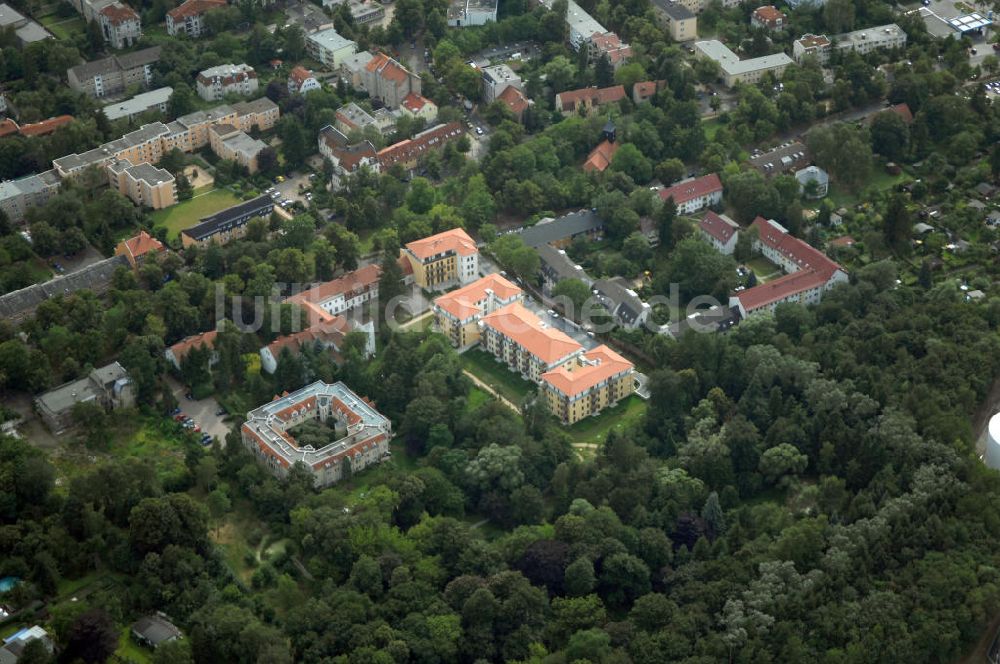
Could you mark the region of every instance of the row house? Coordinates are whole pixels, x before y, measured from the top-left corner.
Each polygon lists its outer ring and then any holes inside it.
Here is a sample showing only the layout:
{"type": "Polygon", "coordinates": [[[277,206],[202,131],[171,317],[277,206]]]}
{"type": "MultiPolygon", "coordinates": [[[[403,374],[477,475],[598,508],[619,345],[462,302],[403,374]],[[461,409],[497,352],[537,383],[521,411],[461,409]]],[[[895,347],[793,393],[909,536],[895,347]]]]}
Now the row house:
{"type": "Polygon", "coordinates": [[[701,177],[688,179],[666,188],[660,190],[659,195],[663,202],[672,198],[679,214],[692,214],[705,208],[717,205],[722,201],[723,186],[717,174],[710,174],[701,177]]]}

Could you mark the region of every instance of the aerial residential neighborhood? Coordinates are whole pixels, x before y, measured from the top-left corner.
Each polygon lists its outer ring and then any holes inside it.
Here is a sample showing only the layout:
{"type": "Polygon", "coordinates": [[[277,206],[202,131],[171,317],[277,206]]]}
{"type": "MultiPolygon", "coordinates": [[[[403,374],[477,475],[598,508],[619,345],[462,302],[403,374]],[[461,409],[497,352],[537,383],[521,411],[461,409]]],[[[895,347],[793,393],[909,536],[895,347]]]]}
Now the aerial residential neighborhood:
{"type": "Polygon", "coordinates": [[[939,662],[1000,664],[999,554],[1000,408],[1000,45],[993,3],[952,0],[616,1],[498,0],[72,0],[50,3],[0,2],[0,664],[447,663],[939,662]]]}

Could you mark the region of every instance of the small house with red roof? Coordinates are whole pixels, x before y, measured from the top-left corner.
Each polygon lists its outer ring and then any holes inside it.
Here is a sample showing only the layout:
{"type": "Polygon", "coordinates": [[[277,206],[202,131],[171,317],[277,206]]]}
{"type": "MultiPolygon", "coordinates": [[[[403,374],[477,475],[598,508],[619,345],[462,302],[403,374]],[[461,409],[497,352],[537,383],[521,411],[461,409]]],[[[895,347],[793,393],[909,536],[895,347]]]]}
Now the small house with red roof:
{"type": "Polygon", "coordinates": [[[660,198],[665,201],[672,198],[679,214],[692,214],[708,207],[719,204],[722,200],[723,186],[717,174],[711,174],[700,177],[688,179],[659,191],[660,198]]]}
{"type": "Polygon", "coordinates": [[[180,370],[183,361],[194,348],[211,350],[208,363],[210,367],[218,362],[218,354],[214,349],[216,339],[218,334],[218,330],[210,330],[205,332],[190,336],[178,342],[167,348],[164,354],[166,359],[175,369],[180,370]]]}
{"type": "Polygon", "coordinates": [[[115,255],[125,257],[134,270],[138,270],[150,256],[154,260],[157,255],[166,251],[165,246],[158,240],[144,230],[130,238],[123,240],[116,246],[115,255]]]}
{"type": "Polygon", "coordinates": [[[298,65],[290,71],[287,83],[288,89],[290,94],[304,94],[310,91],[321,89],[321,85],[313,72],[299,65],[298,65]]]}
{"type": "Polygon", "coordinates": [[[740,227],[735,221],[723,214],[718,214],[712,211],[708,211],[698,224],[698,230],[701,237],[711,244],[716,250],[725,255],[732,255],[736,247],[740,227]]]}
{"type": "Polygon", "coordinates": [[[399,107],[400,111],[412,117],[416,117],[423,118],[429,126],[436,120],[438,112],[438,108],[436,104],[430,100],[415,92],[410,92],[402,101],[399,107]]]}

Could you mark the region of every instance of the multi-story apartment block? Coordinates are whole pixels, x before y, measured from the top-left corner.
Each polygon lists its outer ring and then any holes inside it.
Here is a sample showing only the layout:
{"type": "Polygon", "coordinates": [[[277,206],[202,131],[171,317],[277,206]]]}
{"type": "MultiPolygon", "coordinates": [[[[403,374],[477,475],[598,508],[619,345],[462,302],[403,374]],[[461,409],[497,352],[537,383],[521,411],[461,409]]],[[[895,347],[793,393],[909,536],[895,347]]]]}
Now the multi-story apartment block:
{"type": "Polygon", "coordinates": [[[732,255],[736,247],[740,228],[738,224],[726,215],[708,211],[698,224],[698,230],[701,237],[711,244],[717,251],[725,255],[732,255]]]}
{"type": "Polygon", "coordinates": [[[471,283],[478,277],[478,248],[474,240],[461,228],[455,228],[435,235],[408,243],[400,249],[400,256],[410,263],[416,284],[423,288],[434,289],[442,289],[457,284],[463,285],[471,283]]]}
{"type": "Polygon", "coordinates": [[[126,370],[117,361],[109,365],[94,369],[84,378],[66,383],[35,398],[35,408],[52,433],[59,435],[73,426],[73,406],[82,402],[93,402],[107,410],[111,410],[132,407],[135,402],[135,391],[131,380],[126,370]]]}
{"type": "Polygon", "coordinates": [[[634,388],[634,365],[604,344],[585,352],[541,375],[541,394],[549,410],[565,424],[570,425],[613,405],[631,394],[634,388]]]}
{"type": "Polygon", "coordinates": [[[674,0],[655,0],[653,5],[666,26],[672,39],[677,42],[683,42],[697,39],[697,15],[681,2],[674,0]]]}
{"type": "Polygon", "coordinates": [[[141,20],[139,15],[133,8],[116,1],[103,7],[99,10],[97,19],[106,43],[112,48],[121,49],[133,46],[142,37],[141,20]]]}
{"type": "Polygon", "coordinates": [[[503,92],[509,87],[513,87],[519,90],[523,90],[522,80],[510,67],[505,64],[498,64],[500,65],[489,66],[482,69],[483,93],[483,103],[490,103],[498,99],[503,92]]]}
{"type": "Polygon", "coordinates": [[[615,32],[606,32],[593,34],[586,43],[588,51],[588,57],[591,62],[595,62],[606,55],[613,69],[617,71],[632,55],[632,47],[621,40],[615,32]]]}
{"type": "Polygon", "coordinates": [[[376,156],[380,172],[385,171],[398,164],[405,170],[411,170],[416,168],[419,159],[431,151],[441,149],[450,141],[458,139],[465,133],[460,123],[456,122],[445,124],[440,124],[425,130],[408,139],[394,144],[379,151],[376,156]]]}
{"type": "Polygon", "coordinates": [[[780,53],[742,60],[726,46],[718,40],[697,41],[694,47],[697,54],[715,61],[719,64],[723,74],[724,83],[728,87],[732,87],[738,84],[752,84],[757,82],[766,74],[770,73],[779,78],[785,70],[793,61],[785,53],[780,53]]]}
{"type": "Polygon", "coordinates": [[[246,228],[250,221],[256,218],[269,216],[274,209],[273,200],[268,196],[264,195],[236,205],[204,218],[196,225],[181,231],[180,235],[183,248],[194,246],[207,246],[213,243],[223,245],[232,240],[244,237],[246,233],[246,228]]]}
{"type": "Polygon", "coordinates": [[[523,299],[522,290],[499,274],[490,274],[468,285],[450,292],[435,299],[433,309],[438,328],[448,337],[454,347],[464,348],[470,346],[480,340],[479,320],[503,307],[523,299]]]}
{"type": "Polygon", "coordinates": [[[545,324],[532,312],[519,302],[514,302],[483,317],[480,322],[481,346],[488,352],[506,365],[508,369],[537,384],[545,373],[574,358],[582,352],[582,346],[564,333],[545,324]]]}
{"type": "Polygon", "coordinates": [[[211,127],[209,131],[210,148],[220,159],[234,161],[252,174],[258,171],[258,156],[260,152],[268,147],[266,143],[250,136],[234,125],[226,124],[216,124],[211,127]]]}
{"type": "Polygon", "coordinates": [[[497,18],[498,0],[451,0],[447,12],[446,19],[449,27],[463,27],[484,25],[491,21],[496,22],[497,18]]]}
{"type": "Polygon", "coordinates": [[[555,219],[551,218],[543,218],[538,223],[518,231],[521,238],[526,245],[537,248],[548,245],[558,249],[564,249],[570,245],[578,238],[588,241],[597,241],[603,239],[604,221],[592,209],[583,209],[555,219]]]}
{"type": "Polygon", "coordinates": [[[255,128],[262,132],[273,128],[277,123],[280,117],[279,106],[265,96],[255,100],[243,102],[238,102],[231,105],[236,112],[237,117],[236,127],[245,132],[249,132],[255,128]]]}
{"type": "Polygon", "coordinates": [[[780,267],[788,274],[732,295],[729,303],[731,307],[737,307],[742,318],[757,313],[772,311],[778,304],[794,302],[805,304],[815,304],[821,301],[823,294],[837,284],[848,281],[848,275],[841,266],[817,249],[790,234],[787,230],[775,221],[758,217],[750,227],[758,234],[753,246],[766,258],[780,267]]]}
{"type": "Polygon", "coordinates": [[[391,422],[377,411],[368,401],[355,394],[342,382],[331,384],[318,381],[301,389],[278,398],[249,412],[241,429],[242,443],[270,473],[280,478],[286,477],[291,467],[298,463],[303,464],[313,476],[314,486],[320,489],[334,484],[347,475],[359,472],[387,457],[392,430],[391,422]],[[292,434],[293,428],[313,419],[324,423],[334,421],[335,440],[317,450],[311,446],[300,446],[292,434]]]}
{"type": "Polygon", "coordinates": [[[61,180],[54,169],[39,174],[31,175],[14,180],[0,182],[0,208],[10,221],[17,223],[23,222],[28,208],[42,205],[59,191],[61,180]]]}
{"type": "Polygon", "coordinates": [[[339,178],[356,172],[362,167],[367,167],[378,173],[379,168],[376,149],[370,141],[366,140],[350,144],[346,134],[328,124],[320,130],[318,141],[320,154],[326,159],[330,160],[334,167],[334,178],[338,183],[335,189],[339,187],[339,178]]]}
{"type": "Polygon", "coordinates": [[[140,115],[149,111],[166,112],[170,98],[174,89],[168,86],[140,94],[130,99],[120,102],[114,102],[103,107],[103,112],[108,120],[113,121],[124,118],[131,121],[140,115]]]}
{"type": "Polygon", "coordinates": [[[599,89],[595,87],[591,87],[558,93],[555,97],[555,106],[563,115],[567,116],[582,112],[586,113],[595,108],[620,101],[626,97],[625,89],[621,84],[611,87],[599,89]]]}
{"type": "Polygon", "coordinates": [[[172,36],[185,35],[191,38],[199,38],[205,30],[204,21],[204,15],[209,11],[223,8],[227,6],[226,0],[186,0],[177,7],[167,12],[166,19],[167,33],[172,36]]]}
{"type": "Polygon", "coordinates": [[[660,190],[659,195],[662,200],[673,199],[679,214],[690,214],[720,203],[722,199],[723,187],[717,174],[710,174],[702,177],[688,179],[667,188],[660,190]]]}
{"type": "Polygon", "coordinates": [[[149,87],[152,81],[152,67],[160,58],[161,46],[156,46],[126,54],[113,56],[99,60],[78,65],[67,70],[67,80],[70,88],[97,98],[114,95],[134,85],[149,87]]]}
{"type": "Polygon", "coordinates": [[[801,63],[806,57],[815,56],[819,61],[824,63],[828,61],[833,50],[845,52],[853,51],[863,55],[878,50],[904,47],[907,42],[907,35],[896,23],[864,29],[842,34],[829,38],[824,35],[816,35],[808,34],[793,42],[793,56],[796,62],[801,63]]]}
{"type": "Polygon", "coordinates": [[[257,92],[259,86],[257,74],[251,66],[242,64],[225,64],[209,68],[200,72],[196,79],[197,94],[206,101],[214,101],[223,99],[226,95],[233,94],[245,96],[250,96],[257,92]]]}
{"type": "Polygon", "coordinates": [[[326,319],[339,315],[358,311],[367,303],[378,298],[379,280],[382,272],[380,265],[372,264],[350,272],[337,279],[320,284],[287,298],[284,302],[296,304],[306,310],[311,325],[321,322],[326,319]]]}
{"type": "Polygon", "coordinates": [[[53,166],[61,179],[79,179],[87,169],[92,167],[103,168],[115,161],[125,159],[135,165],[146,163],[154,163],[160,160],[165,152],[170,151],[168,146],[165,150],[164,140],[172,133],[168,126],[160,122],[154,122],[146,125],[115,140],[82,154],[72,154],[53,160],[53,166]]]}
{"type": "Polygon", "coordinates": [[[108,164],[106,169],[110,185],[122,194],[127,196],[137,205],[156,210],[174,205],[177,201],[175,179],[167,170],[155,167],[149,163],[133,165],[125,158],[108,164]]]}
{"type": "Polygon", "coordinates": [[[772,5],[767,5],[756,8],[751,15],[750,23],[752,27],[773,31],[779,31],[783,30],[787,23],[787,15],[782,12],[772,5]]]}
{"type": "Polygon", "coordinates": [[[328,28],[308,35],[306,39],[306,48],[308,53],[330,70],[336,69],[343,61],[356,52],[357,43],[343,37],[332,28],[328,28]]]}
{"type": "Polygon", "coordinates": [[[398,108],[406,97],[411,93],[421,94],[421,80],[419,76],[411,72],[396,60],[383,53],[376,53],[366,65],[361,74],[362,86],[368,93],[371,98],[380,100],[384,105],[390,108],[398,108]]]}

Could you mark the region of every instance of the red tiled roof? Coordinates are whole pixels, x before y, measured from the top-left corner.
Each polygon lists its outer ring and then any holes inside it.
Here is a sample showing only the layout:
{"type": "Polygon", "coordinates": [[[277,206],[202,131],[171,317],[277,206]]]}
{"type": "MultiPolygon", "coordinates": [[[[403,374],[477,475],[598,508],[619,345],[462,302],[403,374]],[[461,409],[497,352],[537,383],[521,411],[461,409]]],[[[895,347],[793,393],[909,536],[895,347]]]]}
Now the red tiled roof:
{"type": "Polygon", "coordinates": [[[418,156],[429,149],[442,147],[447,141],[457,138],[463,134],[462,125],[456,122],[442,124],[418,134],[414,138],[402,141],[380,150],[377,154],[378,161],[383,169],[387,169],[397,163],[406,162],[418,156]]]}
{"type": "Polygon", "coordinates": [[[891,107],[889,110],[894,113],[900,116],[907,125],[913,122],[913,115],[907,103],[901,103],[891,107]]]}
{"type": "Polygon", "coordinates": [[[13,120],[9,118],[4,118],[0,123],[0,138],[12,135],[19,133],[19,128],[17,123],[13,120]]]}
{"type": "Polygon", "coordinates": [[[478,248],[474,240],[461,228],[454,228],[447,231],[405,244],[406,249],[417,258],[422,261],[437,255],[451,251],[463,256],[478,254],[478,248]]]}
{"type": "Polygon", "coordinates": [[[58,129],[67,125],[74,121],[74,117],[70,115],[61,115],[36,123],[21,125],[20,129],[20,133],[25,136],[39,136],[52,133],[58,129]]]}
{"type": "Polygon", "coordinates": [[[570,368],[567,363],[542,374],[541,378],[544,383],[566,396],[572,398],[615,376],[633,369],[634,365],[623,357],[605,345],[601,345],[581,355],[581,365],[570,368]]]}
{"type": "Polygon", "coordinates": [[[810,270],[805,270],[788,274],[778,278],[742,291],[737,296],[744,308],[748,312],[767,305],[784,300],[793,294],[821,287],[827,282],[828,278],[824,278],[820,273],[810,270]]]}
{"type": "Polygon", "coordinates": [[[349,297],[359,295],[377,285],[381,274],[381,267],[376,264],[371,264],[348,273],[337,279],[320,284],[315,287],[287,298],[286,302],[297,303],[321,303],[342,295],[349,297]]]}
{"type": "Polygon", "coordinates": [[[496,274],[491,274],[472,283],[434,299],[434,304],[461,321],[467,320],[478,313],[482,313],[482,309],[477,303],[482,302],[486,297],[487,291],[491,291],[499,300],[507,300],[521,293],[521,289],[500,275],[496,274]]]}
{"type": "Polygon", "coordinates": [[[846,236],[841,236],[830,241],[829,244],[832,247],[850,247],[855,243],[855,239],[848,235],[844,235],[846,236]]]}
{"type": "Polygon", "coordinates": [[[266,346],[277,360],[283,348],[288,348],[293,354],[297,354],[303,345],[318,341],[339,347],[346,333],[350,331],[350,326],[346,318],[339,316],[333,316],[311,325],[307,328],[299,332],[277,338],[266,346]]]}
{"type": "Polygon", "coordinates": [[[699,228],[725,245],[739,229],[736,223],[713,212],[709,211],[699,223],[699,228]]]}
{"type": "Polygon", "coordinates": [[[528,99],[520,89],[512,85],[508,85],[496,99],[505,104],[516,116],[520,117],[524,110],[528,109],[529,103],[528,99]]]}
{"type": "Polygon", "coordinates": [[[303,83],[310,78],[313,78],[313,73],[300,65],[296,65],[289,73],[289,78],[295,82],[297,88],[301,88],[303,83]]]}
{"type": "Polygon", "coordinates": [[[603,172],[611,165],[613,158],[619,147],[619,143],[614,143],[604,140],[592,151],[583,165],[584,172],[603,172]]]}
{"type": "Polygon", "coordinates": [[[170,346],[169,349],[179,364],[190,350],[196,347],[201,347],[214,348],[215,341],[218,334],[218,330],[210,330],[203,333],[190,336],[170,346]]]}
{"type": "Polygon", "coordinates": [[[130,256],[134,258],[137,258],[151,252],[161,252],[165,250],[164,245],[157,239],[153,237],[143,230],[137,235],[122,241],[119,246],[122,250],[122,255],[130,256]]]}
{"type": "Polygon", "coordinates": [[[753,14],[760,21],[772,24],[778,21],[778,20],[786,18],[785,14],[772,5],[770,6],[761,6],[754,10],[753,14]]]}
{"type": "Polygon", "coordinates": [[[679,205],[717,191],[721,191],[723,187],[717,174],[710,174],[692,180],[676,184],[659,192],[662,200],[673,198],[674,202],[679,205]]]}
{"type": "Polygon", "coordinates": [[[140,17],[134,10],[126,5],[115,3],[102,8],[99,13],[108,18],[113,25],[119,25],[131,21],[139,21],[140,17]]]}
{"type": "Polygon", "coordinates": [[[224,7],[227,5],[226,0],[185,0],[182,4],[166,13],[176,22],[182,21],[186,18],[196,16],[204,13],[212,9],[224,7]]]}
{"type": "Polygon", "coordinates": [[[575,109],[580,104],[590,99],[591,105],[600,105],[619,101],[625,97],[625,91],[622,85],[614,86],[600,89],[593,87],[563,92],[557,95],[563,111],[570,111],[575,109]]]}

